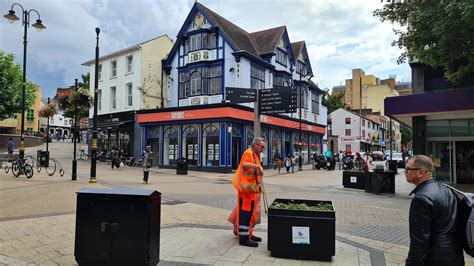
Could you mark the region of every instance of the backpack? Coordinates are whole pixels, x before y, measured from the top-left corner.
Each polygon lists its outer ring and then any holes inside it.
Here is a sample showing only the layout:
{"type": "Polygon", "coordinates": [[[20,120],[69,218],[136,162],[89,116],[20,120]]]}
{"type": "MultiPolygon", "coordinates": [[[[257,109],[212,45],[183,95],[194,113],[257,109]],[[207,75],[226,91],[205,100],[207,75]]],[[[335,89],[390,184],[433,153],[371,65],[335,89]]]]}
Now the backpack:
{"type": "Polygon", "coordinates": [[[456,231],[457,239],[460,241],[465,252],[472,257],[474,257],[474,198],[474,194],[470,193],[465,193],[450,186],[445,184],[452,192],[455,196],[458,204],[457,210],[456,225],[456,231]]]}

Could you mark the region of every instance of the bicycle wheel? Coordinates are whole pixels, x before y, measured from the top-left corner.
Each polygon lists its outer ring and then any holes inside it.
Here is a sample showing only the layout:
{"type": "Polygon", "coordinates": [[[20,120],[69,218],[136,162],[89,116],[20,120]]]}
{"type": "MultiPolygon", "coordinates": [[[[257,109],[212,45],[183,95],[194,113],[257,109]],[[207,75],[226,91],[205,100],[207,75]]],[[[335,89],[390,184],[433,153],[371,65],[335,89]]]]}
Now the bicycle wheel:
{"type": "Polygon", "coordinates": [[[48,162],[48,167],[44,167],[49,176],[51,176],[55,173],[56,169],[56,165],[53,159],[51,157],[48,162]]]}
{"type": "Polygon", "coordinates": [[[24,171],[27,178],[29,179],[33,177],[33,168],[30,164],[26,163],[24,166],[24,171]]]}
{"type": "Polygon", "coordinates": [[[12,171],[12,174],[16,177],[18,177],[19,176],[21,171],[20,170],[20,166],[18,162],[14,162],[11,167],[12,171]]]}
{"type": "Polygon", "coordinates": [[[25,158],[25,162],[29,164],[30,166],[34,167],[35,163],[35,159],[31,156],[26,156],[25,158]]]}
{"type": "Polygon", "coordinates": [[[10,167],[8,165],[8,163],[4,168],[7,175],[9,172],[10,167]]]}
{"type": "Polygon", "coordinates": [[[36,164],[37,172],[40,173],[42,168],[40,165],[41,164],[36,164]]]}
{"type": "Polygon", "coordinates": [[[59,172],[61,177],[64,176],[65,172],[62,168],[61,168],[59,172]]]}

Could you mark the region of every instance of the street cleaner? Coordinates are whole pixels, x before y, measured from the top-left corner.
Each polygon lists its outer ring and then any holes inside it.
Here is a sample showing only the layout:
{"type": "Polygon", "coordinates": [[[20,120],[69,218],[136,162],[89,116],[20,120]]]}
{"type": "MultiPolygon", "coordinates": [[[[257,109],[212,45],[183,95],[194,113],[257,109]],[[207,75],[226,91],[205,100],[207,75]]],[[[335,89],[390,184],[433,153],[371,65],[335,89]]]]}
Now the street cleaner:
{"type": "Polygon", "coordinates": [[[239,237],[239,244],[245,246],[254,247],[258,247],[258,242],[263,241],[260,237],[253,235],[253,230],[255,225],[260,222],[260,196],[263,191],[262,181],[263,171],[260,160],[260,154],[265,148],[265,142],[263,138],[258,137],[253,140],[251,147],[246,150],[242,156],[240,163],[234,176],[232,182],[237,191],[237,206],[228,218],[228,219],[234,226],[233,233],[239,237]]]}

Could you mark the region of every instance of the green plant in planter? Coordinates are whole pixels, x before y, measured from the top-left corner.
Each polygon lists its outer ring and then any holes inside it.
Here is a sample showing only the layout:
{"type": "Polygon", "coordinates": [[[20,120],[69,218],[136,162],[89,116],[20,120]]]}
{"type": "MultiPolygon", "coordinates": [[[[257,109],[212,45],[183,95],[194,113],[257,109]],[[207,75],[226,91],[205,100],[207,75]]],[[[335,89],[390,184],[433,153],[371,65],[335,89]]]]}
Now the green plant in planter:
{"type": "Polygon", "coordinates": [[[57,114],[57,110],[55,105],[54,103],[50,103],[48,104],[39,110],[39,116],[42,117],[49,118],[57,114]]]}
{"type": "Polygon", "coordinates": [[[327,203],[318,203],[317,205],[313,206],[309,206],[308,204],[304,203],[296,203],[292,202],[286,203],[276,202],[270,207],[272,208],[281,209],[294,210],[315,211],[333,211],[333,208],[331,204],[327,203]]]}

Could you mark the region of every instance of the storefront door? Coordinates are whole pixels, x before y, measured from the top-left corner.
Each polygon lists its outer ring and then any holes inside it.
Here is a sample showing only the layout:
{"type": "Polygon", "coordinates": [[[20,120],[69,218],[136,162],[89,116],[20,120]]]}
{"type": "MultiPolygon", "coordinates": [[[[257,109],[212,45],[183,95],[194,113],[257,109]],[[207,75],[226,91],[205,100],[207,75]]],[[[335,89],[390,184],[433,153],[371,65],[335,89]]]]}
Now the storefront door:
{"type": "Polygon", "coordinates": [[[458,141],[454,142],[454,146],[455,162],[454,173],[456,177],[457,183],[462,184],[466,184],[466,183],[470,184],[474,183],[474,141],[458,141]]]}
{"type": "Polygon", "coordinates": [[[434,178],[438,181],[449,183],[456,183],[455,172],[454,174],[453,156],[455,148],[454,147],[454,143],[449,141],[434,141],[432,142],[428,142],[428,154],[432,159],[434,163],[435,167],[434,178]]]}
{"type": "Polygon", "coordinates": [[[241,157],[243,152],[241,150],[241,138],[239,137],[233,137],[232,140],[232,169],[236,170],[240,162],[241,157]]]}
{"type": "Polygon", "coordinates": [[[152,139],[148,139],[148,141],[147,145],[151,146],[152,150],[152,167],[159,166],[159,140],[158,138],[154,138],[152,139]]]}

